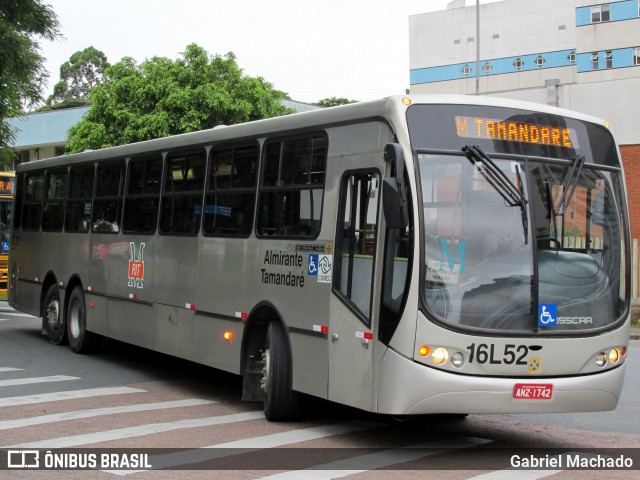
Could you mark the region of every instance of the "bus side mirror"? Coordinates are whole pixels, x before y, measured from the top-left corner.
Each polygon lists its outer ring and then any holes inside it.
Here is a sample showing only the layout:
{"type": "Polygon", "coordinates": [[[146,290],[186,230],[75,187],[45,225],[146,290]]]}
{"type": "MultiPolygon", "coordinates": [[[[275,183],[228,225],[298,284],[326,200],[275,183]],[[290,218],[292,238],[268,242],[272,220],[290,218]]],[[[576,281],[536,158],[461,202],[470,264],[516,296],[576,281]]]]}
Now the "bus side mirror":
{"type": "Polygon", "coordinates": [[[407,194],[405,182],[405,166],[404,155],[401,145],[394,143],[386,145],[384,151],[384,160],[393,164],[393,175],[384,179],[383,186],[383,210],[387,227],[392,229],[397,228],[406,228],[409,223],[409,219],[407,199],[407,194]]]}

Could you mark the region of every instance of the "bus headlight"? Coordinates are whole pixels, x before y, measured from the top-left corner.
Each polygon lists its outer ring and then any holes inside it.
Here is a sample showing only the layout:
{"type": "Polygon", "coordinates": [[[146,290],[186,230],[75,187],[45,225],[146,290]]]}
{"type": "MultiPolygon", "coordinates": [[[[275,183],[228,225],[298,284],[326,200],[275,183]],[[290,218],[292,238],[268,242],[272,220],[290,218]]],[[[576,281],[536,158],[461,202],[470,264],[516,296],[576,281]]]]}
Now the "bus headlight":
{"type": "Polygon", "coordinates": [[[621,357],[621,353],[619,349],[618,348],[614,348],[610,351],[609,356],[609,360],[611,364],[617,364],[621,357]]]}
{"type": "Polygon", "coordinates": [[[598,367],[602,367],[605,365],[606,365],[607,360],[607,356],[606,353],[602,352],[600,352],[596,357],[596,361],[595,359],[596,364],[598,367]]]}
{"type": "Polygon", "coordinates": [[[434,350],[431,356],[434,363],[440,365],[444,364],[448,360],[449,356],[447,349],[441,347],[434,350]]]}
{"type": "Polygon", "coordinates": [[[458,352],[454,353],[451,358],[451,363],[454,367],[459,368],[463,367],[464,361],[464,357],[462,353],[458,352]]]}

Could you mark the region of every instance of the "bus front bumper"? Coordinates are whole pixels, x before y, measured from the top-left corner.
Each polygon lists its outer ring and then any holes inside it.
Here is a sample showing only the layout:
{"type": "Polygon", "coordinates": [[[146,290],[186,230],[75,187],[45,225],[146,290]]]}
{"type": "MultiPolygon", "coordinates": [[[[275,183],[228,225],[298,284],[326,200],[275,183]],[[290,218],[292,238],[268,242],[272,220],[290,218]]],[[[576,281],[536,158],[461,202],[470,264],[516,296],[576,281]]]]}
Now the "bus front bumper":
{"type": "Polygon", "coordinates": [[[625,365],[596,374],[571,377],[549,378],[534,378],[530,377],[516,378],[470,376],[445,372],[419,364],[398,354],[388,348],[379,364],[378,377],[377,413],[404,415],[452,413],[469,414],[548,413],[602,411],[615,409],[619,399],[623,381],[625,365]],[[520,383],[553,385],[553,392],[550,399],[514,399],[514,387],[520,383]]]}

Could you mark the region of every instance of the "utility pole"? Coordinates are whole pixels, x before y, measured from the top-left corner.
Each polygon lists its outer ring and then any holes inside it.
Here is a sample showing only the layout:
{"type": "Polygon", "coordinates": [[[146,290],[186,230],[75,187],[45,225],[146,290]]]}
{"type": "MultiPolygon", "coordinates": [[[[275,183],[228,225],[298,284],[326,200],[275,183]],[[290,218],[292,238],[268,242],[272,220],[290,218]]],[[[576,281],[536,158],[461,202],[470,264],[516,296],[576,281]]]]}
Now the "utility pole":
{"type": "Polygon", "coordinates": [[[479,0],[476,0],[476,95],[480,95],[480,19],[479,0]]]}

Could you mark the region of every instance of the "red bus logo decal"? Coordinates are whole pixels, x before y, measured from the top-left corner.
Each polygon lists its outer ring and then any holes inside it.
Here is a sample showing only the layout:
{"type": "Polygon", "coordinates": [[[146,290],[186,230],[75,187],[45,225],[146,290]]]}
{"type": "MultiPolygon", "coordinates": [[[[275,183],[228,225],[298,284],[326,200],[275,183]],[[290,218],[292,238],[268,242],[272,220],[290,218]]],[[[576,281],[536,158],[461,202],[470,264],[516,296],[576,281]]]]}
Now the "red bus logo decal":
{"type": "Polygon", "coordinates": [[[143,254],[145,243],[141,243],[137,253],[134,242],[130,242],[130,259],[128,269],[128,287],[143,288],[144,270],[144,261],[143,254]]]}

